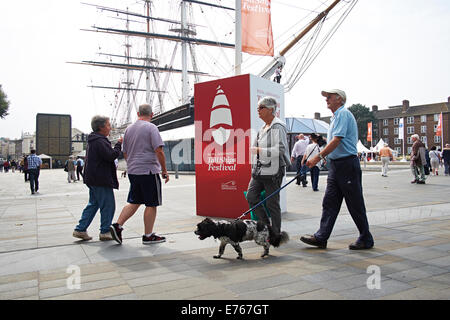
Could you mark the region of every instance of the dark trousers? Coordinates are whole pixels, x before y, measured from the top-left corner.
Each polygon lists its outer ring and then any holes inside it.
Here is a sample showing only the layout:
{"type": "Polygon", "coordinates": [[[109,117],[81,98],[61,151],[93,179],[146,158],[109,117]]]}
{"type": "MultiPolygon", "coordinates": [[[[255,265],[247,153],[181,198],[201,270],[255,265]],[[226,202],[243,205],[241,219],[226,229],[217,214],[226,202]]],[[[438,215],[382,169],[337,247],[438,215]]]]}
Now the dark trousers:
{"type": "Polygon", "coordinates": [[[82,167],[80,168],[77,167],[77,171],[76,169],[77,175],[77,179],[80,180],[80,174],[84,180],[84,176],[82,172],[83,168],[82,167]]]}
{"type": "Polygon", "coordinates": [[[373,237],[369,231],[369,227],[363,195],[362,186],[362,173],[357,155],[341,159],[329,161],[329,169],[326,190],[322,205],[322,217],[320,223],[320,228],[314,235],[319,241],[325,241],[329,239],[337,217],[339,213],[343,199],[345,200],[348,210],[359,231],[360,235],[357,241],[369,245],[373,244],[373,237]]]}
{"type": "Polygon", "coordinates": [[[303,184],[303,186],[306,186],[307,183],[306,178],[306,173],[303,175],[301,162],[303,158],[303,155],[301,155],[296,158],[296,162],[297,174],[302,173],[302,175],[299,175],[297,178],[297,182],[296,182],[299,186],[299,184],[303,184]]]}
{"type": "Polygon", "coordinates": [[[28,169],[24,169],[24,177],[26,183],[29,179],[29,173],[28,169]]]}
{"type": "Polygon", "coordinates": [[[29,173],[30,188],[32,193],[33,192],[38,191],[39,187],[39,180],[38,182],[39,175],[39,170],[37,169],[28,169],[29,173]]]}
{"type": "MultiPolygon", "coordinates": [[[[266,197],[270,195],[278,189],[280,188],[283,179],[282,175],[276,178],[268,177],[251,178],[247,192],[247,200],[250,207],[254,206],[260,202],[260,194],[264,189],[266,192],[266,197]]],[[[275,233],[281,233],[281,216],[280,197],[280,193],[278,193],[266,201],[267,208],[271,215],[270,220],[267,215],[263,206],[261,205],[253,210],[259,221],[272,226],[275,233]]]]}
{"type": "Polygon", "coordinates": [[[313,190],[318,190],[318,183],[319,179],[320,171],[319,167],[315,166],[314,167],[310,169],[311,177],[311,181],[313,190]]]}

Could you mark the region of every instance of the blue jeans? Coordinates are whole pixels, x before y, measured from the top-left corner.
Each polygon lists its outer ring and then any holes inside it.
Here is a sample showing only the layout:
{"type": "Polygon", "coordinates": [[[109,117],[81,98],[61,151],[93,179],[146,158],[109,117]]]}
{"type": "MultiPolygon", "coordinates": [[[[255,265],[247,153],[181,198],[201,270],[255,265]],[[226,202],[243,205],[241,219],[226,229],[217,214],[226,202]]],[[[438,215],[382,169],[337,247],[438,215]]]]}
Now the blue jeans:
{"type": "Polygon", "coordinates": [[[38,179],[39,177],[39,173],[38,169],[29,169],[29,177],[31,193],[32,192],[38,191],[39,187],[39,183],[38,179]]]}
{"type": "Polygon", "coordinates": [[[109,228],[112,222],[115,211],[115,200],[113,190],[113,188],[94,186],[88,186],[89,190],[89,202],[85,209],[83,210],[81,218],[78,224],[75,229],[76,231],[85,232],[91,223],[96,214],[97,210],[100,209],[101,223],[100,232],[105,233],[109,232],[109,228]]]}

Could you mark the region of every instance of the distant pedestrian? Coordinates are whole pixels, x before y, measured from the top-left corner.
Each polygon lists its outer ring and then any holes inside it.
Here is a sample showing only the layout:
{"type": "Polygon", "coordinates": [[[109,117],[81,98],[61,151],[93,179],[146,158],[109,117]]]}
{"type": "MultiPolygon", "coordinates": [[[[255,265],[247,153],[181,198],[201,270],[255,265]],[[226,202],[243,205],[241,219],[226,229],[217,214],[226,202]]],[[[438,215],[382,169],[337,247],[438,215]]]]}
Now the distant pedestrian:
{"type": "Polygon", "coordinates": [[[75,171],[76,165],[76,161],[74,160],[74,156],[71,155],[68,160],[66,160],[65,166],[67,169],[67,173],[68,173],[67,177],[68,183],[75,182],[76,180],[75,171]]]}
{"type": "Polygon", "coordinates": [[[384,143],[384,146],[380,149],[379,154],[381,159],[382,167],[382,175],[383,177],[387,177],[388,167],[390,160],[393,159],[393,156],[391,151],[387,143],[384,143]]]}
{"type": "Polygon", "coordinates": [[[437,176],[439,171],[439,164],[441,160],[441,156],[439,151],[438,153],[436,146],[433,146],[430,151],[429,154],[431,166],[431,172],[435,175],[437,176]]]}
{"type": "MultiPolygon", "coordinates": [[[[299,134],[297,137],[298,141],[295,143],[291,153],[291,162],[296,164],[297,175],[298,174],[299,174],[302,166],[301,163],[307,147],[309,143],[309,138],[304,136],[303,134],[299,134]]],[[[300,174],[297,178],[296,184],[298,185],[302,184],[304,188],[305,186],[306,188],[307,182],[306,177],[302,175],[300,177],[300,174]]]]}
{"type": "Polygon", "coordinates": [[[127,165],[128,175],[130,183],[130,188],[127,201],[128,203],[123,209],[117,221],[110,228],[113,237],[120,245],[122,242],[122,236],[123,226],[129,218],[131,218],[142,204],[145,204],[144,217],[144,234],[142,238],[142,244],[149,244],[158,243],[166,241],[165,237],[157,235],[153,231],[158,206],[162,205],[162,198],[160,172],[166,184],[169,180],[169,176],[166,167],[166,160],[163,149],[164,143],[156,126],[150,122],[153,116],[151,105],[144,104],[139,106],[138,118],[136,122],[128,127],[125,132],[123,140],[123,152],[127,165]]]}
{"type": "Polygon", "coordinates": [[[83,172],[84,162],[82,158],[80,157],[79,156],[76,162],[76,167],[77,179],[79,182],[80,178],[80,174],[81,175],[83,179],[84,177],[83,172]]]}
{"type": "Polygon", "coordinates": [[[374,240],[370,232],[364,201],[362,186],[362,173],[357,155],[358,128],[353,114],[345,108],[346,96],[345,91],[336,89],[321,92],[326,98],[327,106],[333,113],[328,131],[328,144],[320,153],[306,163],[311,168],[328,155],[329,170],[326,189],[322,204],[322,216],[319,230],[313,235],[302,236],[300,240],[307,244],[321,248],[326,248],[328,240],[330,236],[341,207],[342,201],[345,199],[348,210],[360,234],[356,242],[349,245],[349,250],[360,250],[369,249],[374,246],[374,240]]]}
{"type": "MultiPolygon", "coordinates": [[[[304,166],[309,159],[311,159],[320,153],[323,149],[322,145],[324,144],[322,137],[313,133],[311,136],[312,143],[307,146],[306,150],[301,163],[302,167],[304,166]]],[[[320,171],[321,161],[309,169],[311,176],[311,182],[313,191],[319,191],[318,186],[320,171]]]]}
{"type": "Polygon", "coordinates": [[[107,137],[110,133],[111,129],[110,121],[108,117],[98,116],[94,116],[91,121],[91,125],[93,132],[89,134],[88,139],[84,169],[84,183],[89,187],[89,200],[88,204],[83,211],[79,223],[75,228],[72,236],[85,240],[90,240],[93,238],[88,235],[87,230],[98,210],[100,209],[101,221],[99,240],[104,241],[113,239],[109,231],[115,211],[115,199],[113,189],[118,189],[119,185],[114,164],[114,160],[119,156],[121,149],[122,139],[119,139],[113,149],[107,137]]]}
{"type": "Polygon", "coordinates": [[[410,182],[412,183],[425,184],[425,176],[424,165],[426,164],[425,153],[425,146],[419,138],[418,134],[413,134],[411,138],[413,142],[410,161],[411,169],[415,179],[410,182]]]}
{"type": "Polygon", "coordinates": [[[14,173],[17,168],[17,164],[15,160],[13,159],[11,162],[11,169],[13,173],[14,173]]]}
{"type": "Polygon", "coordinates": [[[28,163],[28,159],[24,154],[24,161],[23,159],[24,165],[23,169],[24,171],[24,179],[26,183],[29,179],[29,174],[28,163]]]}
{"type": "Polygon", "coordinates": [[[447,176],[449,175],[450,159],[450,144],[446,144],[442,152],[442,157],[444,165],[445,175],[447,176]]]}
{"type": "Polygon", "coordinates": [[[36,155],[36,150],[33,149],[27,159],[28,165],[29,178],[30,184],[31,194],[34,194],[38,192],[39,188],[39,179],[40,167],[42,164],[42,160],[37,156],[36,155]]]}

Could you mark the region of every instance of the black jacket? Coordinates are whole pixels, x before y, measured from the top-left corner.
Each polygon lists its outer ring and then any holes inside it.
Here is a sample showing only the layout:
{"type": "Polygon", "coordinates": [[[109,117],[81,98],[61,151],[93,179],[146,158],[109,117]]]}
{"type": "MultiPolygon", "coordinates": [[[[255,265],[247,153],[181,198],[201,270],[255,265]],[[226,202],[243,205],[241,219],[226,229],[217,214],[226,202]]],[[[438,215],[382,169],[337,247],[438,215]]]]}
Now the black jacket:
{"type": "Polygon", "coordinates": [[[120,155],[121,149],[121,143],[117,142],[113,149],[109,140],[104,136],[98,133],[93,132],[88,136],[88,140],[84,170],[84,183],[90,186],[94,186],[109,187],[118,189],[119,185],[116,172],[116,167],[114,161],[120,155]]]}

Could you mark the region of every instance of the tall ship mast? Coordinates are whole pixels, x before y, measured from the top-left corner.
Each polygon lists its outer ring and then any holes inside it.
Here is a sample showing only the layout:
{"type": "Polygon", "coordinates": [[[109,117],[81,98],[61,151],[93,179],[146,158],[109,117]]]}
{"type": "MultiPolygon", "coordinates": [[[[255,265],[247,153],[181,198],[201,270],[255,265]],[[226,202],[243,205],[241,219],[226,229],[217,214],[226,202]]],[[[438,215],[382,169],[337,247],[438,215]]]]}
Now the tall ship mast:
{"type": "Polygon", "coordinates": [[[117,137],[134,120],[138,106],[145,101],[152,106],[155,118],[166,113],[173,113],[185,105],[184,115],[194,114],[188,108],[193,106],[193,83],[230,76],[243,72],[256,74],[269,80],[278,66],[285,66],[283,75],[285,91],[289,92],[298,82],[300,78],[317,56],[356,4],[357,0],[340,1],[342,0],[324,1],[310,0],[310,9],[304,9],[305,5],[287,4],[286,1],[272,0],[272,13],[276,5],[278,10],[304,10],[304,16],[293,22],[285,32],[277,32],[278,24],[273,24],[274,33],[279,35],[275,40],[276,47],[283,47],[275,57],[265,57],[242,54],[239,49],[235,49],[240,31],[240,10],[241,0],[213,0],[205,1],[189,0],[165,1],[149,0],[135,1],[119,1],[117,4],[128,3],[131,7],[121,8],[114,8],[110,6],[113,1],[107,1],[108,6],[96,4],[82,3],[100,13],[98,23],[89,28],[81,30],[101,35],[117,46],[123,46],[122,54],[113,48],[105,52],[101,43],[96,58],[75,63],[121,72],[121,80],[115,84],[91,83],[90,87],[96,90],[114,91],[113,99],[110,103],[113,132],[117,137]],[[115,25],[108,24],[111,20],[116,21],[115,25]]]}

